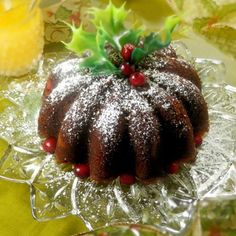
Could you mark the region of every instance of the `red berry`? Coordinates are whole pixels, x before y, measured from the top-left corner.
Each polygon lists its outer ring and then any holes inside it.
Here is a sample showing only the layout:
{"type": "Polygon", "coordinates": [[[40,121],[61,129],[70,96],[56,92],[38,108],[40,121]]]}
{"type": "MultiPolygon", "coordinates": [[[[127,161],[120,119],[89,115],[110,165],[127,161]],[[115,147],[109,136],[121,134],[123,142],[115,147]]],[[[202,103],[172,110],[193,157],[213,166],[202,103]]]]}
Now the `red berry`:
{"type": "Polygon", "coordinates": [[[131,185],[135,183],[135,177],[132,175],[126,174],[122,174],[120,177],[120,183],[126,185],[131,185]]]}
{"type": "Polygon", "coordinates": [[[87,164],[75,164],[74,167],[74,171],[75,175],[81,178],[84,178],[89,177],[90,173],[89,165],[87,164]]]}
{"type": "Polygon", "coordinates": [[[179,170],[179,164],[178,164],[174,162],[172,163],[171,163],[168,169],[168,171],[170,174],[174,174],[178,172],[179,170]]]}
{"type": "Polygon", "coordinates": [[[133,69],[135,68],[128,63],[126,62],[122,64],[121,64],[120,68],[122,73],[126,76],[128,76],[133,73],[134,73],[135,70],[133,69]]]}
{"type": "Polygon", "coordinates": [[[194,140],[196,147],[199,147],[202,143],[203,140],[201,135],[196,135],[194,138],[194,140]]]}
{"type": "Polygon", "coordinates": [[[129,78],[129,80],[130,84],[137,87],[142,86],[144,86],[146,82],[146,78],[144,74],[140,72],[135,72],[131,74],[129,78]]]}
{"type": "Polygon", "coordinates": [[[45,87],[44,92],[44,96],[49,96],[50,92],[51,94],[52,88],[53,86],[52,81],[53,80],[49,79],[48,80],[45,87]]]}
{"type": "Polygon", "coordinates": [[[132,44],[126,43],[128,44],[126,44],[122,47],[121,54],[124,60],[126,61],[130,61],[132,53],[135,48],[136,47],[132,44]]]}
{"type": "Polygon", "coordinates": [[[57,141],[54,137],[50,137],[48,138],[43,142],[42,146],[44,151],[52,154],[55,152],[56,148],[57,141]]]}

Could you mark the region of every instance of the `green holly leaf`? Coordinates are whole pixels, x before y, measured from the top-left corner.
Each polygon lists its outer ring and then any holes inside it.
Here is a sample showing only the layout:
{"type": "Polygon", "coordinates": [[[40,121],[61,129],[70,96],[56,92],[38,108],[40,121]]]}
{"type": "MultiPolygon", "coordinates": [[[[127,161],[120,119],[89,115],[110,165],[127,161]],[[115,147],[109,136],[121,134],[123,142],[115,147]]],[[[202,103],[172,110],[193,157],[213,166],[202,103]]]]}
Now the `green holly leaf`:
{"type": "Polygon", "coordinates": [[[134,64],[136,64],[142,60],[146,55],[147,57],[147,52],[140,48],[134,48],[136,49],[132,52],[131,59],[134,64]]]}
{"type": "Polygon", "coordinates": [[[158,49],[162,48],[165,43],[166,42],[162,42],[160,36],[158,34],[150,33],[144,40],[144,50],[146,53],[150,53],[156,50],[157,49],[158,49]]]}
{"type": "Polygon", "coordinates": [[[144,47],[143,49],[139,48],[136,48],[132,53],[131,59],[134,64],[136,64],[141,61],[144,57],[153,52],[156,50],[166,47],[169,43],[169,41],[162,41],[159,34],[150,33],[147,37],[144,38],[144,47]]]}
{"type": "MultiPolygon", "coordinates": [[[[180,22],[180,18],[178,16],[174,15],[172,16],[171,16],[166,19],[163,31],[165,31],[167,35],[171,35],[171,34],[175,28],[179,23],[180,22]]],[[[171,38],[166,39],[169,40],[171,40],[171,38]]]]}
{"type": "Polygon", "coordinates": [[[107,35],[105,31],[99,29],[96,34],[84,31],[82,25],[78,28],[73,27],[75,26],[71,26],[71,27],[73,34],[71,42],[67,44],[66,45],[68,49],[78,54],[81,54],[87,51],[91,54],[87,57],[80,63],[80,68],[90,68],[91,72],[94,73],[98,73],[98,71],[102,69],[103,73],[115,73],[117,72],[117,68],[110,62],[106,53],[104,45],[105,45],[107,39],[107,35]]]}
{"type": "Polygon", "coordinates": [[[124,8],[125,4],[123,4],[120,8],[116,8],[112,3],[111,0],[108,5],[105,9],[93,8],[91,9],[91,13],[94,17],[94,19],[92,21],[95,26],[99,28],[101,24],[102,23],[104,30],[110,35],[115,36],[113,35],[118,35],[125,30],[124,23],[124,21],[128,14],[128,12],[126,12],[124,8]]]}
{"type": "Polygon", "coordinates": [[[128,13],[125,9],[125,3],[120,7],[118,8],[113,5],[111,1],[110,1],[108,5],[105,9],[92,8],[90,12],[95,17],[92,21],[96,28],[102,29],[106,34],[106,38],[109,43],[117,50],[121,50],[122,46],[126,40],[131,40],[130,43],[135,41],[136,42],[138,41],[139,35],[142,32],[138,30],[134,31],[133,31],[127,34],[126,27],[125,29],[124,22],[129,12],[128,13]]]}
{"type": "Polygon", "coordinates": [[[133,29],[135,30],[131,30],[127,31],[120,37],[119,42],[120,45],[123,45],[128,42],[134,45],[137,45],[140,39],[140,36],[142,32],[140,29],[133,29]]]}
{"type": "MultiPolygon", "coordinates": [[[[118,8],[113,5],[111,0],[107,7],[104,9],[91,8],[90,12],[93,16],[92,22],[96,28],[96,32],[92,33],[84,31],[81,25],[78,29],[71,25],[73,35],[70,43],[66,44],[67,48],[72,51],[79,54],[89,51],[89,56],[83,59],[84,60],[80,63],[80,67],[85,67],[90,69],[92,73],[120,73],[120,70],[114,65],[110,61],[105,48],[106,43],[110,44],[113,48],[119,52],[124,44],[129,43],[136,45],[138,44],[142,30],[138,29],[126,30],[124,23],[124,21],[128,14],[124,7],[124,4],[118,8]]],[[[163,30],[158,34],[151,34],[144,39],[144,49],[136,48],[131,56],[134,63],[138,63],[142,58],[156,50],[169,45],[171,38],[171,34],[174,28],[179,21],[177,17],[172,16],[167,19],[163,30]],[[164,40],[160,39],[162,34],[164,34],[164,40]]]]}
{"type": "Polygon", "coordinates": [[[144,57],[153,52],[156,50],[162,49],[163,48],[169,45],[171,41],[171,35],[174,29],[179,22],[179,18],[175,16],[171,16],[169,17],[168,17],[165,23],[164,29],[159,33],[151,33],[147,36],[144,39],[144,45],[143,49],[139,48],[137,48],[132,52],[131,59],[134,64],[136,64],[141,61],[144,57]],[[161,35],[164,35],[164,39],[162,39],[161,35]]]}
{"type": "Polygon", "coordinates": [[[120,73],[118,69],[111,63],[106,52],[105,47],[106,43],[109,43],[116,50],[120,51],[122,46],[127,42],[135,44],[139,41],[141,30],[133,30],[127,31],[124,25],[124,21],[127,16],[128,12],[126,12],[124,8],[124,4],[119,8],[116,7],[110,2],[108,6],[104,9],[91,8],[90,12],[94,17],[92,21],[96,28],[96,32],[92,33],[84,31],[82,27],[76,28],[74,26],[70,26],[73,34],[71,42],[65,45],[68,49],[78,54],[81,54],[86,51],[89,51],[90,55],[84,59],[80,64],[80,67],[85,67],[90,68],[92,73],[120,73]]]}
{"type": "Polygon", "coordinates": [[[95,54],[97,53],[96,40],[96,35],[93,33],[87,32],[83,30],[83,26],[82,25],[78,28],[73,27],[75,26],[71,26],[72,33],[73,33],[71,42],[67,44],[66,45],[68,49],[76,53],[80,54],[87,50],[89,50],[95,54]]]}

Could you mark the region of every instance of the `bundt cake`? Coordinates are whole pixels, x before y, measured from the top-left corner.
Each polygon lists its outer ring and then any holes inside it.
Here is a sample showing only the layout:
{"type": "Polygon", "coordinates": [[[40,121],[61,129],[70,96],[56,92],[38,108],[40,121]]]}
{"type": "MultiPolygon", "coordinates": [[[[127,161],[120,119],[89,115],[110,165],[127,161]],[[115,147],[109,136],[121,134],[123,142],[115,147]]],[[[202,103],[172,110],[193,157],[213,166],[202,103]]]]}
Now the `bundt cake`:
{"type": "MultiPolygon", "coordinates": [[[[132,183],[137,179],[144,181],[153,179],[157,177],[176,172],[181,162],[194,161],[196,157],[196,147],[201,143],[202,137],[208,129],[208,115],[207,106],[201,93],[201,82],[194,67],[182,59],[178,58],[174,49],[169,44],[155,49],[141,58],[138,55],[137,64],[133,55],[135,48],[145,49],[145,43],[148,44],[149,40],[140,38],[136,45],[134,42],[122,43],[120,52],[107,40],[104,49],[107,54],[107,58],[111,61],[116,69],[113,73],[109,73],[108,66],[104,64],[98,63],[99,69],[94,70],[94,65],[97,61],[91,66],[78,66],[83,64],[85,59],[92,59],[91,52],[84,57],[72,58],[58,64],[52,71],[47,81],[43,96],[38,122],[39,134],[47,139],[43,144],[45,150],[52,153],[55,151],[56,160],[60,163],[72,163],[78,176],[82,177],[89,176],[93,180],[100,182],[108,181],[120,176],[122,182],[128,184],[132,183]]],[[[154,39],[153,33],[149,38],[154,39]]]]}

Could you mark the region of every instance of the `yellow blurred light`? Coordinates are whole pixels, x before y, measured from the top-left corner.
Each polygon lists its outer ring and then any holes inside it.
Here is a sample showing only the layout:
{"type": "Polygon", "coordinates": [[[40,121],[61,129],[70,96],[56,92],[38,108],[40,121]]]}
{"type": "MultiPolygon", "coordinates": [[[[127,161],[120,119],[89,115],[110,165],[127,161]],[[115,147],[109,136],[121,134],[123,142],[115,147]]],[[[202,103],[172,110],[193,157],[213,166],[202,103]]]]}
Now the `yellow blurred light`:
{"type": "Polygon", "coordinates": [[[36,64],[42,53],[43,47],[43,21],[41,11],[37,4],[33,4],[33,2],[29,0],[3,0],[0,4],[0,48],[1,46],[0,55],[0,74],[7,76],[19,76],[24,74],[30,71],[36,64]]]}

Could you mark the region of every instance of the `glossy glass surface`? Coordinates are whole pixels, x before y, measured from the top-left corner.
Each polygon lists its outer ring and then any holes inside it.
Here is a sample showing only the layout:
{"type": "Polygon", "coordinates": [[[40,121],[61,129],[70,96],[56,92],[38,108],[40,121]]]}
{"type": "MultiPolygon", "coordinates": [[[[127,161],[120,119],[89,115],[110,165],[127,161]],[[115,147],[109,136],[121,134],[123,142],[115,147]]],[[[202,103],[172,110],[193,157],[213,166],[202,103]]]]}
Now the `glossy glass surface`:
{"type": "Polygon", "coordinates": [[[55,64],[67,55],[63,53],[47,54],[41,63],[38,72],[19,79],[8,79],[1,81],[0,96],[0,176],[5,179],[29,184],[33,217],[40,221],[48,220],[73,214],[83,219],[89,230],[116,223],[138,223],[155,226],[162,231],[166,231],[178,235],[188,231],[194,221],[200,202],[207,198],[226,198],[234,196],[235,176],[235,169],[234,165],[236,153],[236,89],[224,83],[224,65],[219,61],[199,58],[194,59],[184,44],[175,41],[174,46],[180,55],[195,65],[199,72],[203,83],[203,93],[208,103],[210,118],[210,130],[198,152],[198,158],[195,164],[182,166],[180,173],[176,175],[172,175],[160,180],[156,184],[144,185],[138,183],[130,187],[121,186],[117,180],[108,185],[99,185],[92,182],[75,177],[69,166],[57,165],[53,155],[46,155],[41,149],[41,140],[37,133],[37,119],[42,93],[48,73],[55,64]]]}

